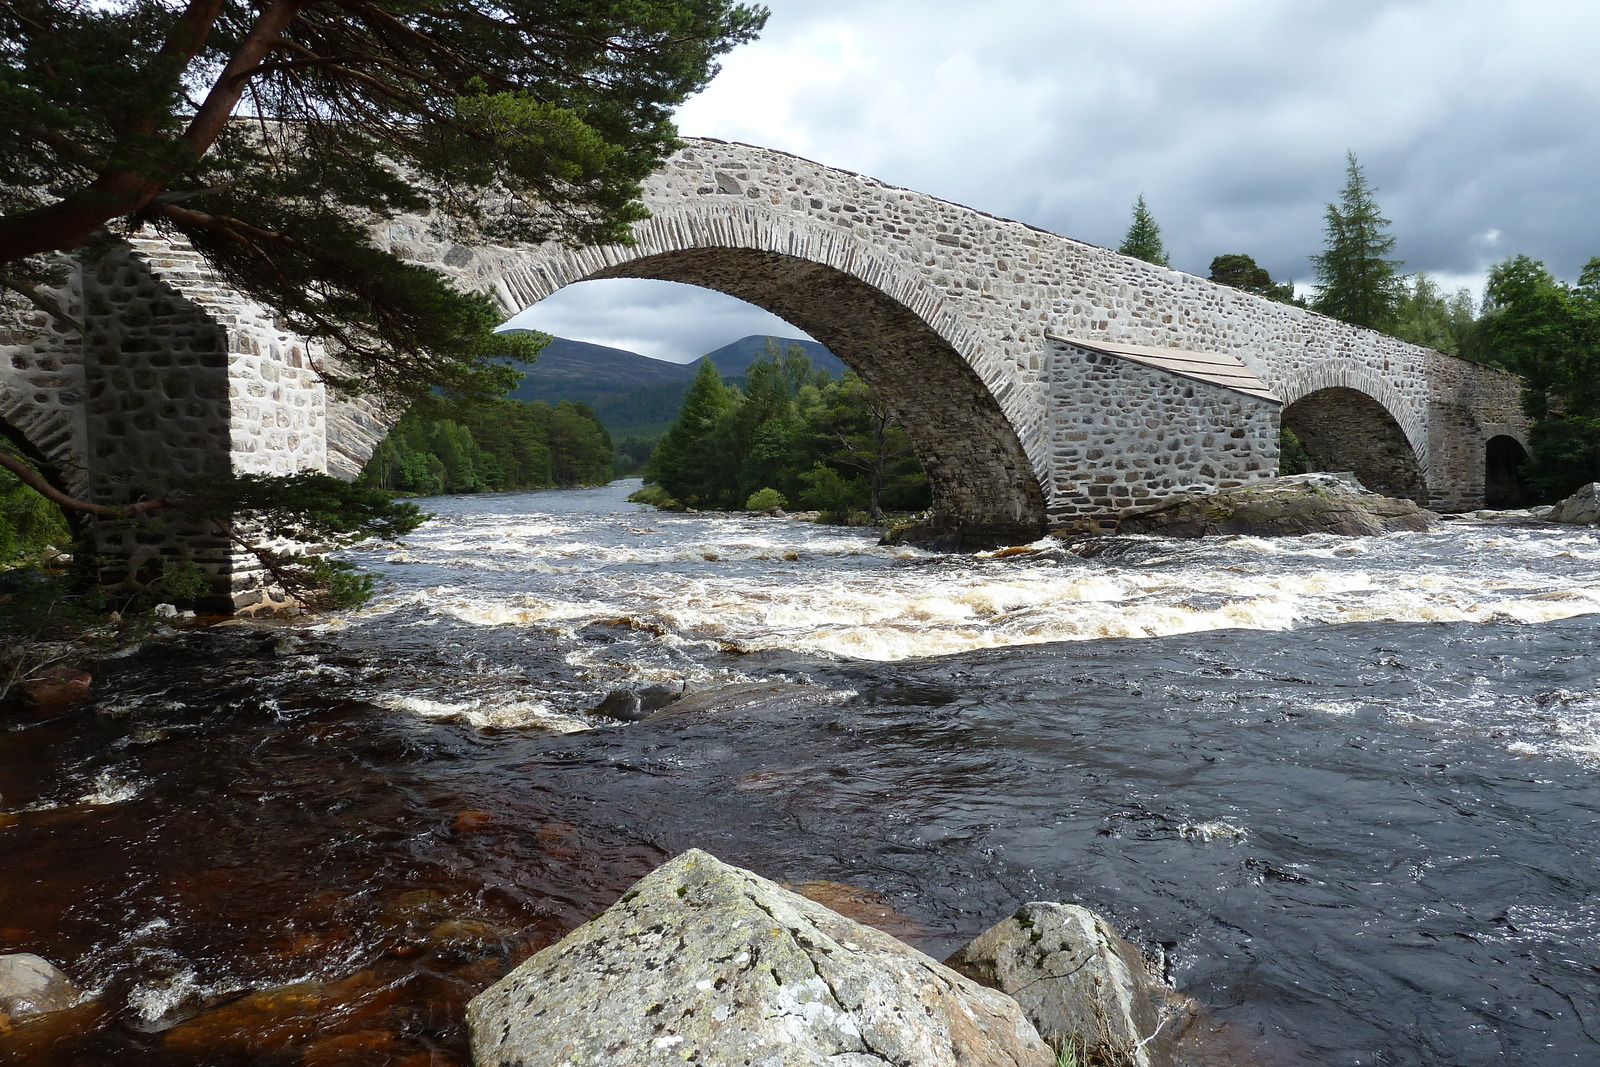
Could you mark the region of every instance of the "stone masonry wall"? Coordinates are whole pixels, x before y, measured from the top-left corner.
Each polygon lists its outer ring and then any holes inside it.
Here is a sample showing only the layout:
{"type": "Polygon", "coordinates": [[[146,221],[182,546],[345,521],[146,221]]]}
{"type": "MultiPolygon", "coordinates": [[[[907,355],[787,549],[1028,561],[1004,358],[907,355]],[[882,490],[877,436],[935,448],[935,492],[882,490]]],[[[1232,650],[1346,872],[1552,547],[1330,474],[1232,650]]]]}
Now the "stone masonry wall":
{"type": "MultiPolygon", "coordinates": [[[[14,309],[9,328],[0,327],[6,365],[0,381],[1,416],[73,476],[73,490],[100,504],[124,504],[164,495],[190,478],[226,471],[279,474],[327,468],[326,397],[312,365],[317,353],[279,327],[265,310],[220,283],[192,248],[152,238],[98,244],[79,255],[72,284],[64,294],[86,331],[56,329],[42,312],[14,309]]],[[[97,548],[109,563],[102,577],[111,587],[134,585],[175,548],[199,563],[236,607],[247,608],[266,601],[265,585],[252,557],[240,556],[213,528],[170,521],[161,524],[97,522],[97,548]]]]}
{"type": "Polygon", "coordinates": [[[1488,441],[1497,436],[1510,436],[1526,449],[1528,423],[1521,409],[1521,378],[1509,373],[1429,351],[1427,358],[1429,380],[1434,386],[1429,405],[1429,469],[1443,474],[1431,483],[1431,506],[1443,511],[1468,510],[1484,506],[1488,441]]]}
{"type": "Polygon", "coordinates": [[[1229,488],[1277,474],[1279,403],[1088,349],[1062,339],[1048,338],[1048,373],[1061,386],[1052,390],[1049,415],[1051,457],[1055,480],[1049,490],[1057,516],[1063,519],[1096,515],[1154,503],[1161,498],[1202,487],[1229,488]]]}
{"type": "MultiPolygon", "coordinates": [[[[22,435],[30,447],[53,466],[59,482],[72,491],[87,491],[82,458],[85,448],[85,384],[80,335],[71,325],[59,322],[14,293],[0,291],[0,420],[22,435]]],[[[51,294],[67,314],[81,319],[81,271],[73,263],[66,287],[51,294]]]]}

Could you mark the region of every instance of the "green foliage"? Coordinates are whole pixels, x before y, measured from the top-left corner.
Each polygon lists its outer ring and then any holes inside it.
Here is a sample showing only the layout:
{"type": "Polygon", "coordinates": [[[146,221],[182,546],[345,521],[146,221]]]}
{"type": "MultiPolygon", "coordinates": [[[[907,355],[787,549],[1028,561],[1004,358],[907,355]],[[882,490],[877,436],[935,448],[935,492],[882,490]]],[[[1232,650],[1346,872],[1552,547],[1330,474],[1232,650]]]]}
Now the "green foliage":
{"type": "Polygon", "coordinates": [[[1320,287],[1311,305],[1317,311],[1353,324],[1374,329],[1388,329],[1406,290],[1398,272],[1402,262],[1386,258],[1395,246],[1395,238],[1388,234],[1389,220],[1382,216],[1374,197],[1376,190],[1368,185],[1363,170],[1353,152],[1347,154],[1347,180],[1338,204],[1326,205],[1325,251],[1311,258],[1320,287]]]}
{"type": "Polygon", "coordinates": [[[1280,429],[1279,440],[1280,452],[1278,470],[1280,477],[1307,473],[1310,469],[1309,458],[1297,436],[1287,426],[1280,429]]]}
{"type": "Polygon", "coordinates": [[[626,435],[616,443],[614,454],[614,469],[618,477],[629,477],[642,474],[659,438],[636,435],[626,435]]]}
{"type": "Polygon", "coordinates": [[[34,0],[0,5],[0,265],[8,284],[27,290],[58,276],[50,253],[78,249],[96,233],[151,227],[191,240],[226,280],[270,307],[292,331],[335,341],[342,355],[336,382],[409,397],[433,390],[488,395],[502,393],[507,371],[488,358],[525,343],[491,335],[499,314],[488,295],[459,293],[432,269],[408,265],[373,240],[385,219],[438,207],[458,243],[558,240],[571,244],[630,241],[629,226],[643,216],[638,186],[677,145],[670,114],[715,73],[717,57],[760,31],[766,10],[724,0],[593,0],[577,6],[510,0],[490,6],[458,0],[426,4],[161,4],[138,0],[34,0]]]}
{"type": "Polygon", "coordinates": [[[1472,293],[1464,287],[1447,296],[1425,273],[1419,271],[1411,277],[1397,305],[1388,332],[1402,340],[1452,354],[1460,354],[1471,346],[1476,320],[1472,293]]]}
{"type": "Polygon", "coordinates": [[[786,507],[787,501],[783,494],[767,486],[751,494],[745,501],[745,510],[752,512],[769,512],[786,507]]]}
{"type": "Polygon", "coordinates": [[[863,478],[857,477],[846,479],[835,469],[818,460],[810,470],[799,476],[805,487],[800,496],[802,504],[819,512],[821,522],[846,523],[852,512],[863,510],[868,498],[868,488],[863,478]]]}
{"type": "Polygon", "coordinates": [[[588,406],[567,402],[550,405],[502,399],[458,404],[418,406],[408,411],[376,450],[358,479],[361,485],[426,495],[603,484],[611,480],[613,448],[609,435],[588,406]]]}
{"type": "Polygon", "coordinates": [[[1535,425],[1530,434],[1530,461],[1522,475],[1545,499],[1557,499],[1590,482],[1600,480],[1600,257],[1592,258],[1584,267],[1575,286],[1561,283],[1539,262],[1518,255],[1495,266],[1489,274],[1480,329],[1484,354],[1490,361],[1524,376],[1523,409],[1535,425]]]}
{"type": "Polygon", "coordinates": [[[1248,254],[1225,254],[1214,257],[1210,265],[1209,281],[1233,287],[1283,303],[1298,303],[1292,282],[1275,283],[1267,270],[1261,267],[1248,254]]]}
{"type": "Polygon", "coordinates": [[[0,568],[12,567],[34,561],[48,545],[63,549],[72,541],[72,534],[59,507],[23,483],[8,471],[0,470],[0,568]]]}
{"type": "Polygon", "coordinates": [[[628,496],[627,500],[631,502],[653,506],[663,510],[674,511],[682,511],[684,506],[658,485],[646,484],[628,496]]]}
{"type": "Polygon", "coordinates": [[[734,399],[710,360],[703,359],[684,399],[678,418],[658,443],[645,470],[646,480],[659,485],[675,498],[692,505],[711,507],[730,505],[738,494],[737,473],[738,457],[732,453],[734,399]]]}
{"type": "Polygon", "coordinates": [[[817,422],[835,446],[829,458],[834,465],[856,470],[867,486],[866,507],[874,521],[883,521],[886,503],[892,510],[916,510],[926,506],[927,482],[908,436],[895,420],[886,403],[852,372],[847,372],[818,414],[817,422]]]}
{"type": "Polygon", "coordinates": [[[1131,224],[1117,250],[1119,253],[1162,266],[1169,266],[1168,255],[1160,236],[1160,230],[1148,209],[1141,192],[1133,207],[1131,224]]]}
{"type": "Polygon", "coordinates": [[[929,506],[928,485],[908,439],[879,398],[852,372],[837,382],[813,366],[799,345],[780,353],[770,344],[767,353],[748,367],[742,389],[728,387],[708,361],[703,363],[686,397],[682,413],[657,446],[646,468],[646,477],[671,497],[693,507],[737,507],[760,491],[772,491],[784,500],[799,500],[841,522],[850,512],[868,510],[880,521],[886,508],[918,510],[929,506]],[[817,475],[819,465],[830,474],[817,475]]]}

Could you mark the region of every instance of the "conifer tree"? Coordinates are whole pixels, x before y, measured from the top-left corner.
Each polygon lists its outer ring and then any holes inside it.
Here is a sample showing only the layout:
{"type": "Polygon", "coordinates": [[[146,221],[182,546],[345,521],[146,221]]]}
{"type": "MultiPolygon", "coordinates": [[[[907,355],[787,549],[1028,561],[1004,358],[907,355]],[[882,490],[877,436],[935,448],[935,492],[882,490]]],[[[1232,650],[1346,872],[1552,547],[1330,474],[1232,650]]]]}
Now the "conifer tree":
{"type": "Polygon", "coordinates": [[[1269,272],[1260,266],[1248,254],[1236,253],[1217,256],[1211,261],[1208,280],[1256,294],[1278,302],[1295,303],[1294,287],[1290,282],[1278,283],[1273,281],[1269,272]]]}
{"type": "Polygon", "coordinates": [[[1398,271],[1403,262],[1386,258],[1395,246],[1395,238],[1387,232],[1390,221],[1381,214],[1375,199],[1376,189],[1369,186],[1353,151],[1347,154],[1347,180],[1338,203],[1326,206],[1325,251],[1311,258],[1320,287],[1312,305],[1314,310],[1349,323],[1373,329],[1388,329],[1407,290],[1398,271]]]}
{"type": "Polygon", "coordinates": [[[737,493],[737,483],[730,476],[730,465],[736,470],[738,456],[727,445],[726,422],[734,407],[733,397],[710,358],[703,358],[686,394],[677,420],[661,439],[646,467],[645,478],[684,503],[714,505],[737,493]]]}
{"type": "Polygon", "coordinates": [[[1141,193],[1133,206],[1132,222],[1118,249],[1119,253],[1162,266],[1170,266],[1167,252],[1160,237],[1160,229],[1154,220],[1141,193]]]}

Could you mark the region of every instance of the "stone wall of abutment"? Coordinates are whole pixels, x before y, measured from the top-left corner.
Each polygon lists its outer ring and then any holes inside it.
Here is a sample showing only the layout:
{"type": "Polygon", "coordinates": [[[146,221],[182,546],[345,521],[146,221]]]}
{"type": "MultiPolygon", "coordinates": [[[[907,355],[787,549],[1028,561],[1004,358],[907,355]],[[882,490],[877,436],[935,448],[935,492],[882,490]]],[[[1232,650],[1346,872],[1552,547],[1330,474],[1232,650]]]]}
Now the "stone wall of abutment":
{"type": "Polygon", "coordinates": [[[1430,506],[1440,511],[1463,511],[1484,507],[1488,441],[1497,436],[1509,436],[1527,448],[1530,423],[1521,408],[1523,380],[1517,375],[1441,353],[1427,352],[1430,392],[1428,473],[1430,506]]]}
{"type": "Polygon", "coordinates": [[[75,261],[66,264],[64,285],[46,294],[71,322],[61,320],[14,293],[0,289],[0,415],[6,434],[36,459],[45,461],[57,486],[76,492],[87,492],[82,462],[86,430],[84,399],[86,394],[81,339],[74,323],[82,317],[81,273],[75,261]]]}
{"type": "Polygon", "coordinates": [[[1155,503],[1165,497],[1202,489],[1229,488],[1275,475],[1278,463],[1278,422],[1280,405],[1276,401],[1082,347],[1064,339],[1048,339],[1048,367],[1054,384],[1049,403],[1052,521],[1059,523],[1155,503]]]}

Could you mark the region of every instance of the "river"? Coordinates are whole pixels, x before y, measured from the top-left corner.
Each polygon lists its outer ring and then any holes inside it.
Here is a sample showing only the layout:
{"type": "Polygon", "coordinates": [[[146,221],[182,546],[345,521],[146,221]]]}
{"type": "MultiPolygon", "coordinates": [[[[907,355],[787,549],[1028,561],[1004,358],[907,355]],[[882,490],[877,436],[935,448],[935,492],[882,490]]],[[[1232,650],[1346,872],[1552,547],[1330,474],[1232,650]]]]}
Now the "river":
{"type": "MultiPolygon", "coordinates": [[[[1450,522],[1435,532],[1368,539],[1124,539],[967,556],[877,547],[873,533],[750,516],[660,514],[625,502],[631,486],[424,500],[437,517],[404,541],[352,553],[382,578],[369,608],[287,627],[233,625],[173,634],[101,666],[94,699],[64,715],[13,713],[0,737],[0,952],[32,951],[58,962],[99,1000],[23,1050],[36,1063],[463,1064],[462,1003],[507,968],[609,905],[629,883],[691,845],[778,880],[821,881],[939,957],[1029,900],[1081,901],[1113,920],[1260,1063],[1334,1065],[1548,1065],[1600,1063],[1600,658],[1600,541],[1592,530],[1513,522],[1450,522]],[[745,687],[707,710],[621,724],[590,713],[610,690],[652,683],[745,687]]],[[[0,1060],[24,1048],[0,1037],[0,1060]]]]}

